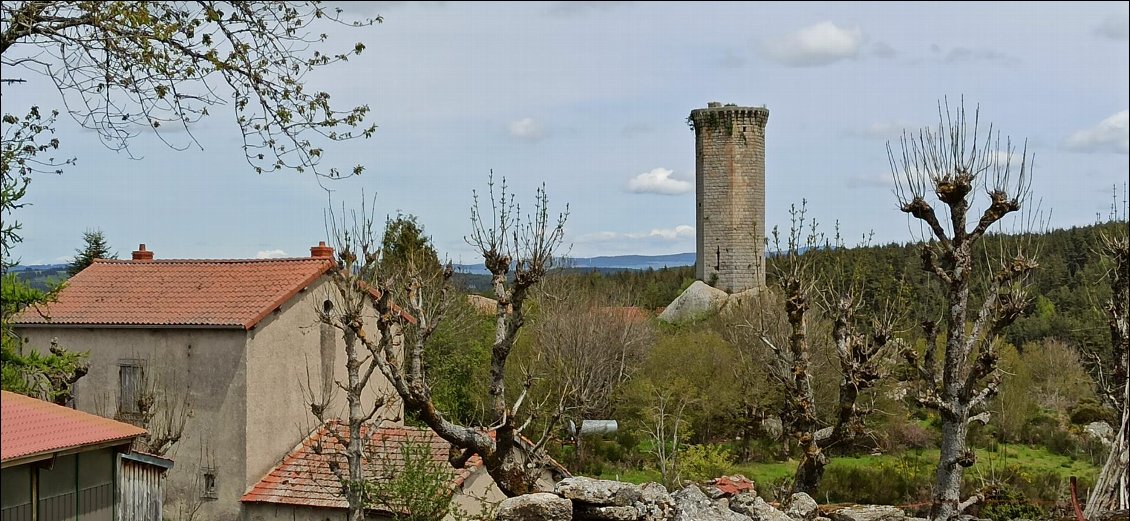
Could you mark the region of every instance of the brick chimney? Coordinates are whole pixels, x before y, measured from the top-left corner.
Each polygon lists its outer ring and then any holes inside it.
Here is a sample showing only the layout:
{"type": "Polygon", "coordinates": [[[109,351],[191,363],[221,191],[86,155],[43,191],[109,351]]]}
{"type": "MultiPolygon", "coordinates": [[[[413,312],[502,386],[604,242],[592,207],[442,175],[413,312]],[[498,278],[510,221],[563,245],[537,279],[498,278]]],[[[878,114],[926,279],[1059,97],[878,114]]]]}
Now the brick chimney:
{"type": "Polygon", "coordinates": [[[136,262],[148,262],[152,261],[154,257],[154,252],[146,250],[146,245],[142,243],[137,251],[132,251],[132,260],[136,262]]]}
{"type": "Polygon", "coordinates": [[[312,258],[322,258],[333,259],[334,255],[334,250],[332,247],[328,247],[324,241],[320,241],[318,245],[310,248],[310,253],[312,258]]]}

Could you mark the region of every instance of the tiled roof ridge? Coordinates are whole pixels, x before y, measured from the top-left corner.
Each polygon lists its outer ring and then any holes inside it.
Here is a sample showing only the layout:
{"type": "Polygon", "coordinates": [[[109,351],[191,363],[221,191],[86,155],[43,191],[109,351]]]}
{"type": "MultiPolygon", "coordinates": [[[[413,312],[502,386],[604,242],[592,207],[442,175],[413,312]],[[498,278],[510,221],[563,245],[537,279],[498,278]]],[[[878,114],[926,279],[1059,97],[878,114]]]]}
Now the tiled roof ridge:
{"type": "Polygon", "coordinates": [[[96,259],[92,262],[103,264],[119,264],[143,266],[158,264],[229,264],[252,263],[283,262],[303,262],[334,263],[333,259],[327,258],[303,257],[280,257],[282,258],[248,259],[230,258],[206,259],[157,259],[142,261],[137,261],[129,259],[96,259]]]}

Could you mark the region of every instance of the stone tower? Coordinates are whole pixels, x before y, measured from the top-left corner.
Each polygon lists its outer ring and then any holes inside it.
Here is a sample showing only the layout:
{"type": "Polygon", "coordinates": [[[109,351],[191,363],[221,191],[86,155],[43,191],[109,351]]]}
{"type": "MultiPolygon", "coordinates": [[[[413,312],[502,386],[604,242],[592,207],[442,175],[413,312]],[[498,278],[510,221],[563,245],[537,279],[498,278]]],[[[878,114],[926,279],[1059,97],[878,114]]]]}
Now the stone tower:
{"type": "Polygon", "coordinates": [[[692,110],[690,118],[696,137],[696,277],[716,288],[732,293],[764,287],[765,205],[764,131],[768,116],[767,108],[742,107],[711,102],[707,108],[692,110]]]}

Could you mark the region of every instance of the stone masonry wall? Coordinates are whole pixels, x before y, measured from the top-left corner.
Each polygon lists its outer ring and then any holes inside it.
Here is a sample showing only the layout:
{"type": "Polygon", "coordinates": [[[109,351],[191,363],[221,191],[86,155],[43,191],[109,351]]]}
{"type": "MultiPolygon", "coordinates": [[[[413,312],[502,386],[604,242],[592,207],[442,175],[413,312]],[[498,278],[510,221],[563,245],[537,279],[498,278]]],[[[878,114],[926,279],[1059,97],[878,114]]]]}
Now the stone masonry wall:
{"type": "Polygon", "coordinates": [[[690,114],[696,137],[696,278],[731,293],[764,287],[765,188],[764,177],[765,126],[769,115],[766,108],[741,107],[711,102],[707,108],[693,110],[690,114]]]}

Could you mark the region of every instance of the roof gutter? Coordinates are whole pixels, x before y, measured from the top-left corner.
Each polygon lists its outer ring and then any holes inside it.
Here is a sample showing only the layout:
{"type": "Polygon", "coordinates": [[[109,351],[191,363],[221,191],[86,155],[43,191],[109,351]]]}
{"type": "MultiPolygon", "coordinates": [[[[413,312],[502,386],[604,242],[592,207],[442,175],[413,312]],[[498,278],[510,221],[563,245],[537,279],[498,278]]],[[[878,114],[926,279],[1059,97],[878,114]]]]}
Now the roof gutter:
{"type": "Polygon", "coordinates": [[[88,452],[106,448],[132,444],[135,438],[141,435],[139,434],[122,439],[111,440],[93,444],[76,446],[55,451],[47,451],[25,455],[13,458],[0,462],[0,468],[4,469],[36,462],[84,452],[88,452]]]}
{"type": "Polygon", "coordinates": [[[229,330],[245,330],[244,326],[240,324],[226,324],[222,325],[210,324],[108,324],[100,323],[96,324],[86,323],[76,323],[34,322],[32,323],[13,323],[14,327],[25,328],[47,328],[102,329],[206,329],[229,330]]]}

